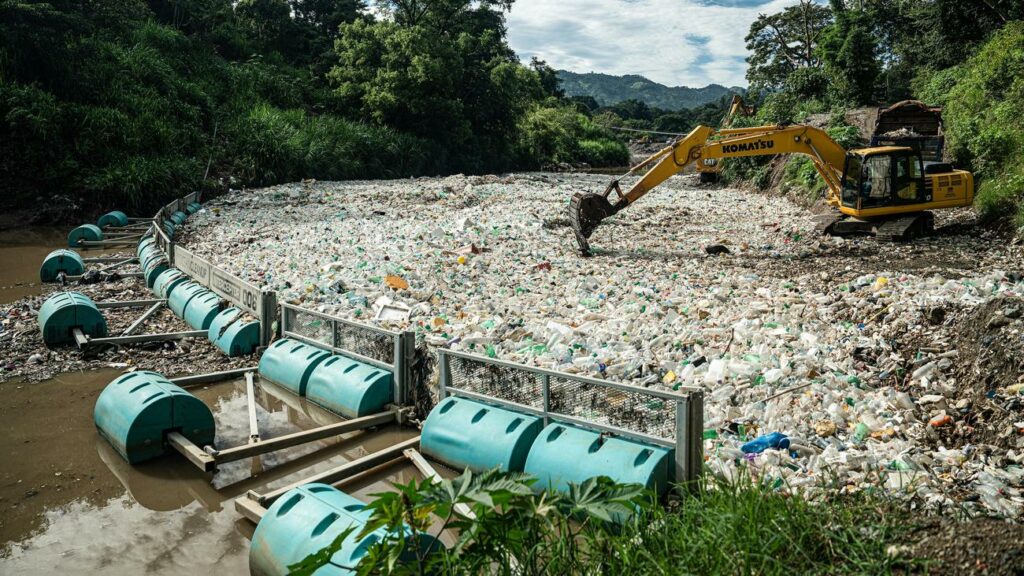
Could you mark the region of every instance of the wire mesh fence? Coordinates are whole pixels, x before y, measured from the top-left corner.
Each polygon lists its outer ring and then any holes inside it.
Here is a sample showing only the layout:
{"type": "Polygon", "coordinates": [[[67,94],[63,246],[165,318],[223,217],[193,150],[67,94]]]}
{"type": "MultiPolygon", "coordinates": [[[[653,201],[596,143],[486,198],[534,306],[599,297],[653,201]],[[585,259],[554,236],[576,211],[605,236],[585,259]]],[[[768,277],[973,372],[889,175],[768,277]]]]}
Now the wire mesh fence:
{"type": "Polygon", "coordinates": [[[603,387],[563,377],[551,376],[549,388],[549,412],[573,417],[668,440],[674,438],[676,431],[676,411],[675,402],[638,391],[603,387]]]}
{"type": "Polygon", "coordinates": [[[396,347],[401,345],[399,341],[402,333],[394,332],[371,326],[349,321],[326,314],[291,305],[285,304],[282,307],[283,323],[282,328],[286,335],[298,336],[311,342],[318,343],[343,353],[354,354],[383,365],[392,366],[396,360],[396,347]]]}
{"type": "Polygon", "coordinates": [[[657,439],[667,444],[673,442],[677,434],[677,402],[686,398],[681,395],[564,374],[445,350],[440,350],[440,363],[445,387],[521,406],[556,419],[560,416],[657,439]]]}

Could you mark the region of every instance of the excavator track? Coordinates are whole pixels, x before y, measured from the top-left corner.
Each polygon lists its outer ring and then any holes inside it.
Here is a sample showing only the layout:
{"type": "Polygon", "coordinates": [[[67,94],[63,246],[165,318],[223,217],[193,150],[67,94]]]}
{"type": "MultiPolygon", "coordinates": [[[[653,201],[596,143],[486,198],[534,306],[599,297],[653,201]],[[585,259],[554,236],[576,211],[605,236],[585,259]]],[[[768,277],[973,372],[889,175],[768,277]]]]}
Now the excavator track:
{"type": "Polygon", "coordinates": [[[911,240],[917,237],[929,234],[934,230],[934,215],[930,212],[922,212],[902,217],[890,219],[878,225],[876,229],[876,238],[880,241],[898,242],[911,240]]]}

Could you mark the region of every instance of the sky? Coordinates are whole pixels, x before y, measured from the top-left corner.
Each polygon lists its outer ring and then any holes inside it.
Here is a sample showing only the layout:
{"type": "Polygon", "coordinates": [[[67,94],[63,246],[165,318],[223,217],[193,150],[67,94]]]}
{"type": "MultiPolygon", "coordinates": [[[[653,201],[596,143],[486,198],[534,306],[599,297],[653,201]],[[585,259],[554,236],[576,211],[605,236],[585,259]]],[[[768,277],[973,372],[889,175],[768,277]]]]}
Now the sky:
{"type": "Polygon", "coordinates": [[[598,72],[616,75],[639,74],[651,80],[670,86],[700,87],[713,83],[729,86],[745,86],[746,52],[744,38],[759,13],[775,13],[798,1],[790,0],[516,0],[507,18],[509,43],[524,62],[536,55],[555,68],[579,72],[598,72]]]}

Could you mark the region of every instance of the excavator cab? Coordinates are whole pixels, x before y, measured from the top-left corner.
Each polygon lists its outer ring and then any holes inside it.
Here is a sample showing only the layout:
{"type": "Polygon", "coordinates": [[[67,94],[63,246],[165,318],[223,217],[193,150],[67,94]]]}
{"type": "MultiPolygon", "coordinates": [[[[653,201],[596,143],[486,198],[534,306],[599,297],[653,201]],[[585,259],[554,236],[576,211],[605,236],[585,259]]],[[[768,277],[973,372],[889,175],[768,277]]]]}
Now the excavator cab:
{"type": "Polygon", "coordinates": [[[924,167],[920,154],[911,148],[895,147],[883,147],[849,151],[847,155],[842,181],[841,212],[851,216],[864,216],[863,211],[926,203],[932,201],[925,184],[924,167]]]}

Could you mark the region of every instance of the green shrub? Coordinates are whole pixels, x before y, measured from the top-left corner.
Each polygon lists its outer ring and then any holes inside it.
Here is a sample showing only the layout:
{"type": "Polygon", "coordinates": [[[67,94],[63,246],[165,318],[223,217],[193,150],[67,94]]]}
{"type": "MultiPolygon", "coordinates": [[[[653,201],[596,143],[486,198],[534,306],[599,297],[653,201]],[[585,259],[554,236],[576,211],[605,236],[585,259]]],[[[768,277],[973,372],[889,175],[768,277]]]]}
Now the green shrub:
{"type": "Polygon", "coordinates": [[[356,568],[359,574],[400,575],[425,574],[565,574],[814,574],[819,573],[880,574],[914,567],[886,550],[902,536],[903,514],[885,501],[867,496],[852,496],[811,504],[799,495],[788,496],[747,478],[732,482],[710,480],[697,496],[684,496],[676,507],[665,508],[639,485],[619,485],[606,478],[593,478],[562,492],[533,490],[534,480],[527,475],[490,472],[477,475],[468,472],[455,479],[414,481],[377,496],[366,508],[373,514],[361,533],[343,532],[331,546],[290,567],[292,576],[312,575],[326,563],[347,537],[361,538],[382,527],[390,535],[372,542],[356,568]],[[444,527],[457,529],[456,543],[431,554],[421,553],[418,541],[438,519],[444,527]],[[455,505],[469,506],[474,516],[466,516],[455,505]]]}
{"type": "Polygon", "coordinates": [[[977,206],[985,220],[1010,219],[1015,213],[1019,223],[1024,223],[1024,187],[1021,177],[1021,167],[1024,162],[1024,94],[1024,22],[1016,21],[997,32],[980,49],[978,53],[958,68],[954,75],[933,73],[923,76],[917,84],[933,88],[943,82],[956,81],[945,97],[944,117],[948,149],[958,164],[972,166],[978,185],[977,206]]]}
{"type": "Polygon", "coordinates": [[[595,167],[620,167],[628,165],[630,161],[630,156],[628,148],[620,142],[605,138],[594,140],[579,140],[579,160],[595,167]]]}

